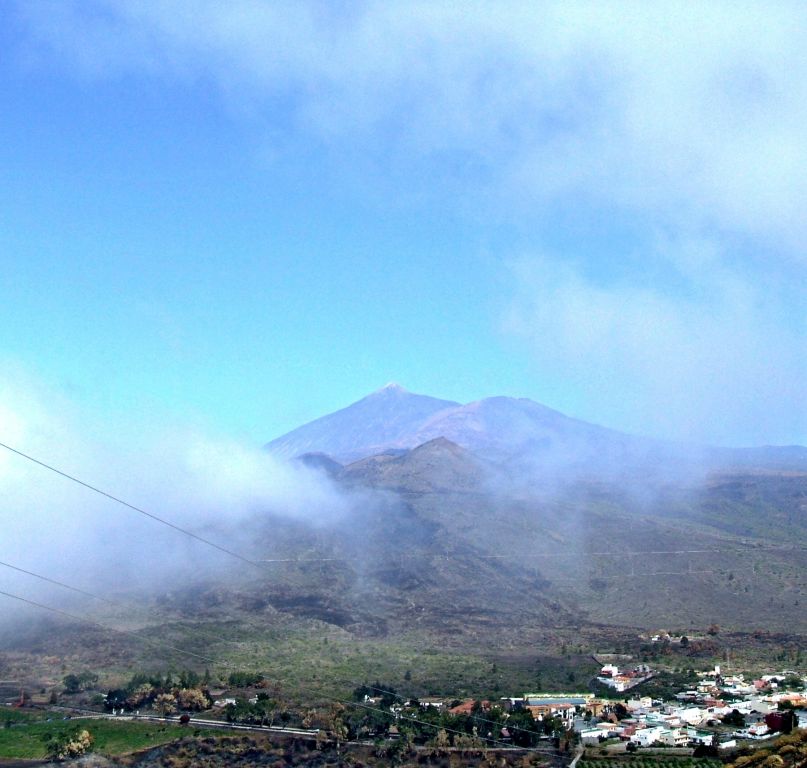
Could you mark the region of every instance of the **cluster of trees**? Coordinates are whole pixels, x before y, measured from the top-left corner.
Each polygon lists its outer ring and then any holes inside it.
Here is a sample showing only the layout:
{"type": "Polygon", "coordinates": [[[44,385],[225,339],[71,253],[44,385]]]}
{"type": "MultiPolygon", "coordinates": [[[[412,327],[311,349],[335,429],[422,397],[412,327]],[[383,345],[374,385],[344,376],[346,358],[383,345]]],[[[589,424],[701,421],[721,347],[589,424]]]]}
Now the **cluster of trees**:
{"type": "Polygon", "coordinates": [[[179,711],[197,711],[209,708],[211,701],[202,686],[206,686],[210,675],[200,676],[191,670],[184,670],[176,676],[170,672],[163,676],[159,674],[155,675],[135,674],[123,688],[109,690],[103,705],[109,710],[123,710],[130,711],[142,708],[151,708],[165,716],[179,711]]]}
{"type": "Polygon", "coordinates": [[[242,698],[237,698],[236,703],[227,705],[225,715],[229,722],[265,726],[297,726],[304,725],[305,717],[299,713],[287,707],[281,702],[271,698],[266,692],[259,692],[257,696],[257,701],[252,703],[242,698]]]}
{"type": "Polygon", "coordinates": [[[84,671],[77,674],[68,674],[63,679],[64,693],[69,694],[76,694],[87,690],[93,687],[98,682],[98,675],[89,671],[84,671]]]}
{"type": "Polygon", "coordinates": [[[551,738],[558,744],[567,737],[562,721],[551,717],[537,722],[529,710],[521,708],[507,712],[496,706],[485,709],[480,701],[475,702],[469,714],[457,714],[427,706],[421,706],[417,700],[412,700],[405,706],[392,688],[378,685],[372,687],[363,686],[354,690],[354,698],[361,703],[366,695],[381,695],[383,700],[370,706],[340,707],[331,716],[330,730],[344,738],[355,739],[374,739],[386,737],[394,724],[401,738],[417,744],[429,744],[436,747],[471,747],[494,746],[509,737],[503,735],[504,728],[515,746],[529,747],[537,745],[540,740],[551,738]],[[388,709],[397,704],[395,715],[388,709]]]}
{"type": "Polygon", "coordinates": [[[795,674],[790,674],[780,683],[780,687],[790,690],[802,690],[804,687],[804,680],[800,675],[793,673],[795,674]]]}
{"type": "Polygon", "coordinates": [[[229,674],[228,682],[231,687],[238,688],[256,687],[262,685],[265,679],[263,675],[255,673],[236,671],[229,674]]]}
{"type": "Polygon", "coordinates": [[[45,738],[46,753],[50,759],[59,761],[71,758],[79,757],[90,751],[93,745],[93,738],[89,731],[80,727],[68,732],[48,734],[45,738]]]}
{"type": "Polygon", "coordinates": [[[746,717],[736,708],[722,717],[722,722],[726,725],[732,726],[738,728],[744,728],[746,725],[746,717]]]}

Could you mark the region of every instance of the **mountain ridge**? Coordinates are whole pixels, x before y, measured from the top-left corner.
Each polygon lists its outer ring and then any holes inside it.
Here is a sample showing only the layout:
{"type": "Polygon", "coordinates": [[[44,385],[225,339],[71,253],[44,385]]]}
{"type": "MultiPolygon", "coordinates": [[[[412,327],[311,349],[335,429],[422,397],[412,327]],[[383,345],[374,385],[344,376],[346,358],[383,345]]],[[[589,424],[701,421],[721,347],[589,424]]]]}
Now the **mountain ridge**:
{"type": "Polygon", "coordinates": [[[292,458],[309,453],[322,453],[343,464],[377,453],[391,447],[412,447],[399,445],[412,430],[439,411],[460,405],[456,402],[410,393],[398,384],[390,383],[355,402],[343,408],[307,423],[269,442],[264,448],[283,458],[292,458]]]}
{"type": "Polygon", "coordinates": [[[390,383],[350,405],[307,423],[267,443],[265,449],[286,459],[312,453],[323,454],[343,465],[392,450],[408,450],[441,437],[489,461],[502,464],[528,465],[546,471],[585,469],[599,474],[650,469],[660,471],[684,464],[692,466],[750,466],[807,469],[807,448],[800,446],[767,446],[735,448],[680,443],[628,433],[580,420],[527,398],[492,396],[463,404],[410,392],[397,383],[390,383]]]}

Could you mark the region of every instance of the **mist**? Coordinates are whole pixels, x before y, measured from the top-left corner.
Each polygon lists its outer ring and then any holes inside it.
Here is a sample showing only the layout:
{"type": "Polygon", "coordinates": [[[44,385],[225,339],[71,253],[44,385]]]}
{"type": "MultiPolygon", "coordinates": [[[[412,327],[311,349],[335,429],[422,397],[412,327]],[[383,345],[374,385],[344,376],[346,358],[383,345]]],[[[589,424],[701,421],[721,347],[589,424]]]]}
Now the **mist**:
{"type": "MultiPolygon", "coordinates": [[[[326,476],[298,463],[279,460],[257,447],[178,425],[143,425],[135,440],[121,431],[112,440],[94,418],[71,405],[69,398],[37,382],[35,378],[19,371],[0,379],[0,441],[143,510],[251,560],[279,553],[271,549],[270,524],[299,526],[312,531],[329,529],[350,514],[353,501],[326,476]]],[[[0,450],[0,560],[101,596],[159,590],[204,580],[253,576],[259,570],[140,514],[4,449],[0,450]]],[[[5,567],[0,574],[2,590],[61,607],[87,599],[5,567]]],[[[4,596],[2,616],[9,617],[18,606],[4,596]]]]}

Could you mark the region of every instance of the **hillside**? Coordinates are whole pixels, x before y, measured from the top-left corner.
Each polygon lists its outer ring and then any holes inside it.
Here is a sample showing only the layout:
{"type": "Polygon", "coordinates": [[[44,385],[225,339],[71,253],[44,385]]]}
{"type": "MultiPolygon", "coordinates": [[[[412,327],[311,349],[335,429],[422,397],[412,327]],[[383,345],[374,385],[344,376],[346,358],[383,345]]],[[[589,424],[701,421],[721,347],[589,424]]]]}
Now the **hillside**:
{"type": "MultiPolygon", "coordinates": [[[[383,583],[371,591],[388,626],[397,622],[395,605],[417,598],[422,615],[438,617],[447,607],[462,604],[470,622],[476,611],[493,611],[504,622],[517,621],[526,604],[545,616],[544,606],[554,605],[554,625],[561,618],[637,626],[722,624],[740,629],[763,626],[807,632],[804,616],[787,616],[804,587],[805,550],[798,544],[807,538],[807,449],[792,446],[739,449],[686,446],[628,435],[580,421],[526,399],[495,397],[460,405],[414,395],[395,385],[373,394],[346,409],[317,420],[269,444],[270,451],[312,448],[324,453],[303,455],[300,460],[323,469],[350,493],[374,494],[347,530],[362,530],[362,585],[377,577],[383,583]],[[379,428],[377,420],[383,411],[392,426],[379,428]],[[345,435],[359,441],[346,450],[345,435]],[[327,456],[328,449],[341,445],[333,454],[342,464],[327,456]]],[[[328,540],[330,549],[353,547],[351,536],[342,530],[328,540]]]]}
{"type": "MultiPolygon", "coordinates": [[[[693,646],[691,653],[746,655],[750,647],[785,655],[797,652],[807,634],[807,614],[800,608],[807,582],[807,472],[797,469],[803,449],[725,451],[723,467],[660,460],[653,443],[578,422],[532,403],[496,397],[463,407],[388,387],[332,417],[345,432],[324,421],[272,443],[273,449],[293,453],[302,445],[334,452],[304,452],[298,460],[322,475],[341,498],[342,515],[285,517],[282,510],[256,510],[245,536],[228,529],[225,514],[205,531],[205,537],[233,547],[259,568],[229,562],[217,571],[203,550],[199,573],[148,595],[118,595],[125,607],[89,606],[100,623],[125,626],[209,658],[258,666],[290,688],[318,683],[342,690],[374,676],[400,680],[410,671],[416,693],[492,690],[539,680],[561,688],[589,665],[596,649],[639,649],[639,631],[665,628],[697,636],[719,624],[721,636],[693,646]],[[656,463],[649,471],[613,460],[619,451],[636,458],[647,444],[656,463]],[[546,441],[525,460],[515,448],[535,444],[540,432],[546,441]],[[364,456],[370,442],[381,442],[381,449],[364,456]],[[359,451],[348,449],[353,438],[365,441],[359,451]],[[390,425],[379,430],[374,420],[389,417],[390,425]],[[553,461],[568,449],[574,460],[553,461]],[[597,445],[609,458],[598,462],[597,445]]],[[[156,648],[97,629],[53,620],[0,634],[0,676],[58,678],[62,658],[77,668],[102,666],[109,675],[127,675],[133,658],[141,665],[153,664],[156,648]]],[[[188,659],[169,651],[159,663],[179,669],[188,659]]]]}

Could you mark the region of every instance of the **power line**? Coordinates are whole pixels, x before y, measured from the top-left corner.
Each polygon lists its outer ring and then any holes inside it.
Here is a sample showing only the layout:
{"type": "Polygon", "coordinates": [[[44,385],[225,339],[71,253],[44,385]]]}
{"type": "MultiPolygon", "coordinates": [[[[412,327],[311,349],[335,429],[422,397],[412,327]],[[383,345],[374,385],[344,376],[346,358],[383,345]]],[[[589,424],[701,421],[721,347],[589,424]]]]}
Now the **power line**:
{"type": "Polygon", "coordinates": [[[73,614],[64,610],[52,607],[24,597],[0,590],[0,594],[7,597],[35,607],[55,613],[75,621],[91,624],[106,631],[112,631],[135,638],[153,647],[163,647],[179,653],[187,655],[208,663],[219,663],[213,659],[194,652],[185,650],[160,641],[153,641],[131,630],[109,627],[95,620],[73,614]]]}
{"type": "Polygon", "coordinates": [[[117,604],[105,598],[95,594],[42,575],[33,572],[0,560],[0,565],[13,570],[33,577],[51,584],[59,586],[74,592],[106,603],[112,606],[117,604]]]}
{"type": "MultiPolygon", "coordinates": [[[[252,560],[145,510],[7,444],[0,442],[0,446],[9,451],[129,509],[247,564],[264,569],[264,564],[276,563],[349,561],[351,558],[283,558],[252,560]]],[[[585,556],[607,556],[630,557],[641,555],[658,555],[709,554],[723,552],[737,554],[776,550],[787,551],[804,551],[807,547],[757,547],[744,549],[724,549],[716,548],[681,550],[617,551],[580,553],[585,556]]],[[[0,594],[45,610],[49,610],[77,621],[85,621],[108,631],[114,631],[134,637],[150,645],[166,647],[176,652],[186,654],[209,663],[218,663],[228,667],[233,666],[201,655],[160,642],[151,641],[134,632],[107,627],[99,622],[83,618],[1,590],[0,594]]],[[[563,553],[523,553],[519,555],[509,554],[483,554],[473,555],[473,559],[522,559],[526,557],[570,557],[563,553]]],[[[105,598],[0,561],[0,564],[84,595],[110,603],[105,598]]],[[[715,572],[711,570],[694,571],[690,570],[685,572],[658,572],[638,575],[647,577],[656,576],[686,575],[715,572]]],[[[423,557],[459,559],[455,556],[423,553],[423,557]]],[[[406,719],[432,727],[440,727],[408,717],[406,719]]],[[[363,706],[356,703],[333,699],[339,703],[354,706],[363,706]]],[[[403,554],[400,559],[419,556],[403,554]]],[[[524,597],[528,593],[518,590],[524,597]]],[[[320,692],[316,694],[331,698],[320,692]]]]}
{"type": "Polygon", "coordinates": [[[262,567],[258,562],[245,557],[237,553],[154,514],[132,504],[116,496],[55,467],[0,441],[1,447],[69,480],[107,498],[108,499],[172,529],[188,536],[225,554],[234,557],[243,562],[256,567],[262,567]]]}
{"type": "MultiPolygon", "coordinates": [[[[194,658],[212,664],[219,664],[227,668],[242,671],[251,671],[243,667],[220,661],[159,641],[151,640],[131,631],[107,626],[94,620],[67,612],[32,600],[24,597],[0,590],[0,595],[10,598],[46,611],[52,612],[79,622],[93,625],[105,630],[133,637],[154,647],[162,647],[194,658]]],[[[301,689],[320,697],[345,706],[351,706],[381,713],[387,716],[397,717],[392,713],[360,702],[347,701],[320,691],[302,687],[301,689]]],[[[421,720],[411,716],[398,713],[397,718],[432,728],[465,736],[469,736],[466,732],[421,720]]],[[[486,741],[501,745],[507,749],[513,746],[499,739],[485,738],[486,741]]],[[[562,758],[564,757],[553,751],[530,748],[523,748],[533,752],[547,752],[562,758]]]]}
{"type": "MultiPolygon", "coordinates": [[[[48,463],[1,441],[1,447],[64,478],[127,508],[251,566],[266,570],[264,566],[275,563],[350,562],[356,558],[339,556],[300,558],[273,558],[251,559],[140,507],[48,463]]],[[[496,560],[536,558],[593,557],[630,557],[642,555],[673,555],[727,553],[734,554],[743,554],[766,551],[807,551],[807,546],[790,546],[765,546],[742,548],[704,548],[698,549],[607,551],[559,553],[554,552],[500,553],[476,553],[467,557],[479,560],[496,560]]],[[[443,558],[450,560],[463,559],[460,555],[420,553],[402,553],[395,556],[400,559],[443,558]]]]}
{"type": "MultiPolygon", "coordinates": [[[[740,548],[713,548],[701,549],[598,551],[561,552],[481,553],[476,553],[465,556],[457,554],[421,552],[417,553],[407,552],[394,554],[391,559],[398,560],[442,559],[448,561],[464,559],[490,560],[556,559],[590,557],[631,557],[645,555],[679,555],[702,554],[752,554],[756,552],[783,551],[807,552],[807,546],[787,546],[759,546],[740,548]]],[[[318,557],[261,558],[256,562],[270,564],[332,562],[352,562],[356,557],[338,556],[318,557]]]]}
{"type": "MultiPolygon", "coordinates": [[[[50,464],[0,441],[1,447],[87,489],[212,548],[247,564],[265,571],[270,563],[288,563],[349,561],[353,558],[328,557],[324,558],[281,558],[261,560],[253,560],[218,544],[124,500],[50,464]]],[[[605,551],[582,553],[588,557],[634,557],[642,555],[680,555],[709,554],[723,552],[735,554],[752,554],[756,551],[804,551],[807,547],[790,547],[771,546],[740,549],[736,548],[714,548],[632,551],[605,551]]],[[[556,558],[569,557],[564,553],[552,553],[535,552],[518,555],[508,554],[475,554],[469,557],[482,560],[552,557],[556,558]]],[[[663,576],[685,576],[713,573],[714,569],[657,572],[635,574],[632,567],[630,576],[645,578],[663,576]]],[[[460,559],[458,555],[440,554],[428,555],[424,553],[423,557],[431,558],[460,559]]],[[[627,574],[616,576],[589,576],[603,579],[626,578],[627,574]]],[[[410,553],[398,555],[401,559],[419,557],[410,553]]],[[[559,584],[565,580],[548,578],[550,584],[559,584]]],[[[565,583],[578,584],[580,579],[567,579],[565,583]]],[[[87,594],[82,590],[65,586],[72,591],[87,594]]],[[[527,596],[526,592],[518,590],[522,596],[527,596]]],[[[95,595],[96,599],[108,601],[95,595]]],[[[287,578],[286,584],[292,584],[287,578]]]]}
{"type": "MultiPolygon", "coordinates": [[[[85,617],[80,617],[60,609],[51,608],[35,601],[1,591],[0,594],[11,597],[39,608],[50,610],[77,621],[91,623],[108,631],[118,632],[132,636],[154,646],[164,646],[181,653],[192,653],[182,649],[166,644],[161,641],[152,641],[137,633],[110,627],[85,617]]],[[[19,568],[11,564],[0,561],[0,565],[28,575],[55,585],[110,604],[115,607],[124,608],[121,604],[108,601],[96,594],[79,589],[64,582],[43,576],[34,572],[19,568]]],[[[243,667],[239,667],[197,654],[192,655],[211,664],[219,664],[228,668],[243,669],[243,667]]],[[[352,685],[363,685],[368,688],[397,696],[394,692],[367,685],[356,680],[347,680],[352,685]]],[[[527,733],[533,732],[512,724],[509,728],[527,733]]],[[[497,725],[495,721],[476,716],[477,720],[497,725]]]]}

